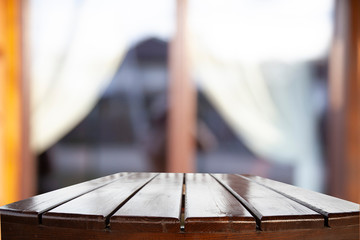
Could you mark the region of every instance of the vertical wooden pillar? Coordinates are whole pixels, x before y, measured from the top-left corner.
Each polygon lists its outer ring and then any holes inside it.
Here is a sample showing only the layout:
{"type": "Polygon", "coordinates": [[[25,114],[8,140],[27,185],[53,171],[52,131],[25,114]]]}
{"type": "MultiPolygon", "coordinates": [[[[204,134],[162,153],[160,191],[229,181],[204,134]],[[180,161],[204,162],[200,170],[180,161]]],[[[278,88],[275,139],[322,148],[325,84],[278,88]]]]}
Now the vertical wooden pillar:
{"type": "Polygon", "coordinates": [[[19,46],[21,59],[21,67],[19,70],[21,74],[20,78],[21,86],[21,124],[22,128],[21,135],[21,189],[21,199],[27,198],[36,194],[37,192],[37,164],[36,159],[33,155],[33,153],[30,148],[30,90],[29,67],[30,62],[29,55],[30,44],[29,39],[30,39],[28,31],[30,29],[29,24],[29,0],[16,0],[22,2],[18,6],[18,11],[20,24],[19,31],[21,31],[19,38],[19,46]]]}
{"type": "Polygon", "coordinates": [[[34,193],[34,177],[33,170],[35,165],[30,163],[28,138],[27,105],[28,103],[24,89],[22,74],[22,60],[21,11],[21,0],[0,0],[0,205],[6,204],[29,196],[34,193]]]}
{"type": "Polygon", "coordinates": [[[360,65],[360,5],[358,0],[338,0],[336,3],[336,12],[335,31],[331,56],[330,61],[329,104],[329,142],[328,157],[330,161],[329,181],[330,185],[330,194],[345,199],[360,203],[359,179],[360,165],[360,65]]]}
{"type": "Polygon", "coordinates": [[[350,24],[349,28],[350,30],[349,37],[348,78],[348,84],[346,98],[346,119],[345,134],[346,138],[345,141],[347,145],[345,149],[346,153],[345,158],[347,161],[346,165],[347,167],[344,173],[346,184],[346,198],[355,202],[360,203],[360,2],[357,0],[350,0],[350,9],[349,20],[350,24]]]}
{"type": "Polygon", "coordinates": [[[195,143],[196,103],[196,93],[194,85],[190,77],[187,26],[187,0],[177,0],[177,6],[176,33],[174,39],[170,45],[170,71],[169,94],[169,101],[168,136],[167,171],[172,172],[195,172],[195,143]]]}

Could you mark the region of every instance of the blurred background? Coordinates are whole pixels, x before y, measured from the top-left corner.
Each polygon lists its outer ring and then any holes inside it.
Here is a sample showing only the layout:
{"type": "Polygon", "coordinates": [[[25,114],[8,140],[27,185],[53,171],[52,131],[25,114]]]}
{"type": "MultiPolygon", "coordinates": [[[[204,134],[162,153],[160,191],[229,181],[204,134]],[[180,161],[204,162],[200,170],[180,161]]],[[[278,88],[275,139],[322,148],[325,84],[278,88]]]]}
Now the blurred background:
{"type": "Polygon", "coordinates": [[[319,0],[315,1],[261,0],[136,0],[130,1],[108,0],[0,0],[0,205],[101,176],[124,171],[185,172],[247,173],[262,176],[360,203],[359,179],[360,163],[360,5],[357,0],[319,0]]]}

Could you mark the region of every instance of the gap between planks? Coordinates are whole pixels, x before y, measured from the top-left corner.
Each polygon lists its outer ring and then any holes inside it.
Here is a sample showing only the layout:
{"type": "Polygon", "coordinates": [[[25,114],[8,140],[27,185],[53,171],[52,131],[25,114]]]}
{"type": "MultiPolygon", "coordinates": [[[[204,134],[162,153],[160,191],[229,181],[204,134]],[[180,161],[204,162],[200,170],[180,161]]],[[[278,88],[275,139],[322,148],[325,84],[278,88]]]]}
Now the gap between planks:
{"type": "Polygon", "coordinates": [[[183,173],[183,181],[182,188],[181,203],[180,220],[180,232],[185,232],[185,207],[186,184],[186,173],[183,173]]]}
{"type": "Polygon", "coordinates": [[[254,230],[258,230],[261,231],[261,214],[249,203],[244,199],[229,186],[228,186],[219,179],[209,173],[210,176],[212,177],[231,194],[242,204],[251,215],[255,218],[256,224],[256,229],[254,230]]]}
{"type": "Polygon", "coordinates": [[[105,224],[105,229],[110,229],[110,218],[124,205],[134,196],[143,188],[150,182],[160,174],[158,173],[147,181],[137,189],[123,201],[107,216],[106,215],[105,224]]]}
{"type": "Polygon", "coordinates": [[[329,227],[328,218],[327,213],[326,212],[311,205],[307,203],[289,195],[283,192],[277,190],[264,184],[258,182],[254,180],[238,174],[235,174],[238,176],[242,178],[255,183],[273,191],[300,204],[322,215],[324,219],[324,227],[329,227]]]}
{"type": "MultiPolygon", "coordinates": [[[[75,196],[67,200],[53,206],[39,212],[38,217],[38,223],[41,224],[42,224],[42,218],[43,214],[59,206],[75,199],[89,193],[105,186],[117,181],[121,179],[122,176],[119,177],[119,178],[112,180],[104,184],[94,188],[81,194],[75,196]]],[[[130,173],[131,176],[134,173],[130,173]]]]}

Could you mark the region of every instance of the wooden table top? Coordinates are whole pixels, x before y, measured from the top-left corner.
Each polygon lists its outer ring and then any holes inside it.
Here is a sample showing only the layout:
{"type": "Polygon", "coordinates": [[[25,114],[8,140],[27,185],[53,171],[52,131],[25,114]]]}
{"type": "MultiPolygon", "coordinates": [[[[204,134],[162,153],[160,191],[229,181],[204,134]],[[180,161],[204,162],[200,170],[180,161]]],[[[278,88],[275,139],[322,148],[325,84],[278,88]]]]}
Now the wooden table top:
{"type": "Polygon", "coordinates": [[[75,235],[80,239],[118,239],[120,235],[122,239],[149,239],[186,238],[222,239],[226,237],[233,239],[247,238],[256,239],[266,238],[271,239],[296,239],[300,238],[321,239],[359,239],[359,205],[351,202],[268,179],[249,175],[220,174],[144,173],[119,173],[53,191],[0,207],[2,239],[49,239],[64,239],[75,235]]]}

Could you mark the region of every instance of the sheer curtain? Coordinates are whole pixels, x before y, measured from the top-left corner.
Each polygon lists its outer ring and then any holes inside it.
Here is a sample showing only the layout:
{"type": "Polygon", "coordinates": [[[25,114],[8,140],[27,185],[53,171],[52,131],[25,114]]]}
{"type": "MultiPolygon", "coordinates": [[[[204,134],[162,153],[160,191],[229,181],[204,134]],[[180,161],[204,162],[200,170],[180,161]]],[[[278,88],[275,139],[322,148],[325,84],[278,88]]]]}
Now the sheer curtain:
{"type": "MultiPolygon", "coordinates": [[[[295,184],[303,187],[319,190],[323,187],[323,168],[319,148],[319,143],[315,132],[316,116],[310,96],[311,88],[311,79],[309,66],[306,61],[324,56],[327,44],[330,40],[331,30],[330,14],[332,7],[332,0],[304,1],[272,0],[267,1],[253,0],[190,0],[189,22],[192,39],[192,60],[194,64],[194,75],[203,89],[234,130],[255,153],[271,160],[292,163],[295,167],[295,184]]],[[[39,154],[60,139],[88,114],[111,79],[129,46],[149,35],[165,38],[171,36],[173,29],[172,23],[168,21],[169,15],[173,15],[174,1],[162,0],[135,0],[131,1],[111,0],[98,1],[94,0],[30,0],[29,38],[30,42],[31,134],[32,149],[39,154]]]]}
{"type": "Polygon", "coordinates": [[[129,47],[149,35],[161,38],[169,38],[173,30],[173,22],[168,20],[172,18],[174,7],[174,1],[158,0],[151,1],[137,0],[130,1],[118,0],[31,0],[29,5],[30,19],[27,26],[29,30],[30,82],[31,100],[30,104],[31,140],[32,149],[37,153],[41,153],[60,139],[81,121],[92,109],[111,80],[129,47]]]}
{"type": "Polygon", "coordinates": [[[309,60],[324,57],[331,35],[331,1],[318,1],[309,9],[310,2],[273,0],[268,2],[246,0],[225,2],[217,0],[204,1],[200,0],[193,0],[190,8],[189,23],[191,33],[193,74],[199,85],[225,119],[247,146],[256,154],[272,161],[287,163],[294,165],[294,184],[306,188],[322,191],[324,184],[324,166],[320,152],[320,146],[316,129],[318,117],[314,107],[312,92],[313,77],[309,60]]]}

